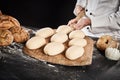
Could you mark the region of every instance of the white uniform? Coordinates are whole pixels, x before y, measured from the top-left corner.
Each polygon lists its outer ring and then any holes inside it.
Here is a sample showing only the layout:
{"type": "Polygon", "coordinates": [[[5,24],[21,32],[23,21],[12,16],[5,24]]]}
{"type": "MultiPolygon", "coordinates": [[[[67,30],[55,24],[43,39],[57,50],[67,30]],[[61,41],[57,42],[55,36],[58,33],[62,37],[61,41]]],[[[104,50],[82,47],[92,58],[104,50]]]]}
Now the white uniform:
{"type": "MultiPolygon", "coordinates": [[[[105,32],[118,31],[120,35],[120,0],[77,0],[76,5],[79,5],[85,8],[86,16],[88,16],[91,20],[91,25],[90,29],[92,33],[98,33],[105,32]]],[[[75,12],[74,14],[76,14],[75,12]]]]}

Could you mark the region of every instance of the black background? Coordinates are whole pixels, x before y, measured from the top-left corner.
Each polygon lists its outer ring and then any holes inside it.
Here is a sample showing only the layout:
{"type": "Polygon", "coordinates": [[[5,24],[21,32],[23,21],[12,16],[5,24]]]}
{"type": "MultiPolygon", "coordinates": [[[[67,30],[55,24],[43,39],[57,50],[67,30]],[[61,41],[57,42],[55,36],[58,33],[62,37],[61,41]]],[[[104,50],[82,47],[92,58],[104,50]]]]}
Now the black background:
{"type": "Polygon", "coordinates": [[[75,17],[73,13],[74,8],[76,1],[77,0],[0,0],[0,9],[4,15],[5,14],[10,15],[16,18],[21,24],[21,25],[28,26],[37,27],[39,28],[48,26],[56,28],[57,27],[60,25],[65,24],[67,24],[70,19],[75,17]]]}
{"type": "MultiPolygon", "coordinates": [[[[102,53],[95,48],[94,47],[93,55],[92,64],[88,66],[74,67],[65,66],[52,64],[53,66],[52,68],[51,63],[48,63],[43,61],[37,60],[28,56],[21,52],[21,48],[20,44],[15,44],[5,47],[0,47],[0,80],[120,80],[120,60],[118,61],[112,61],[105,58],[105,56],[101,55],[102,53]]],[[[10,15],[14,17],[19,20],[20,24],[25,26],[29,26],[32,28],[40,28],[48,26],[55,28],[62,24],[67,24],[67,23],[70,19],[75,17],[73,13],[74,5],[75,7],[76,0],[23,0],[0,0],[0,9],[4,15],[5,14],[10,15]]]]}

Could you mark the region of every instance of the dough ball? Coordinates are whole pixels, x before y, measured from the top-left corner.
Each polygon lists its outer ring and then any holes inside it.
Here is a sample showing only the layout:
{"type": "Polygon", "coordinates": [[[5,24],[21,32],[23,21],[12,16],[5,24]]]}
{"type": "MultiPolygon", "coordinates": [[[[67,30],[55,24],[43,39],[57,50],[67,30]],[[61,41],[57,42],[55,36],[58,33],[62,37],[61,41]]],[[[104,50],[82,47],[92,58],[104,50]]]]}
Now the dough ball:
{"type": "Polygon", "coordinates": [[[83,55],[84,53],[84,48],[79,46],[72,46],[70,47],[66,50],[66,51],[65,55],[68,59],[73,60],[77,59],[83,55]]]}
{"type": "Polygon", "coordinates": [[[115,61],[120,60],[120,51],[116,48],[106,48],[105,53],[105,55],[108,59],[113,60],[117,60],[115,61]]]}
{"type": "Polygon", "coordinates": [[[56,42],[52,42],[47,44],[46,45],[44,48],[44,53],[48,55],[52,56],[62,53],[65,49],[64,45],[61,43],[56,42]]]}
{"type": "Polygon", "coordinates": [[[114,48],[118,47],[118,42],[112,39],[112,36],[106,35],[101,36],[98,40],[97,39],[96,45],[99,50],[104,51],[107,47],[111,47],[114,48]]]}
{"type": "Polygon", "coordinates": [[[31,38],[26,42],[26,47],[29,49],[37,49],[41,47],[46,44],[46,42],[45,38],[39,36],[35,36],[31,38]]]}
{"type": "Polygon", "coordinates": [[[56,32],[59,32],[67,34],[73,30],[73,28],[67,25],[61,25],[57,28],[56,32]]]}
{"type": "Polygon", "coordinates": [[[79,30],[75,30],[71,32],[70,31],[69,37],[70,39],[77,38],[84,38],[85,37],[85,33],[83,31],[79,30]]]}
{"type": "Polygon", "coordinates": [[[51,41],[54,42],[58,42],[63,43],[67,41],[68,39],[68,38],[67,34],[63,33],[58,33],[54,34],[51,38],[51,41]]]}
{"type": "Polygon", "coordinates": [[[75,38],[71,40],[70,40],[68,44],[70,46],[75,46],[73,45],[78,46],[84,47],[88,44],[87,43],[86,39],[79,38],[75,38]]]}
{"type": "Polygon", "coordinates": [[[46,27],[46,28],[39,29],[35,34],[36,36],[40,36],[46,38],[47,38],[53,35],[55,31],[51,28],[50,27],[46,27]]]}

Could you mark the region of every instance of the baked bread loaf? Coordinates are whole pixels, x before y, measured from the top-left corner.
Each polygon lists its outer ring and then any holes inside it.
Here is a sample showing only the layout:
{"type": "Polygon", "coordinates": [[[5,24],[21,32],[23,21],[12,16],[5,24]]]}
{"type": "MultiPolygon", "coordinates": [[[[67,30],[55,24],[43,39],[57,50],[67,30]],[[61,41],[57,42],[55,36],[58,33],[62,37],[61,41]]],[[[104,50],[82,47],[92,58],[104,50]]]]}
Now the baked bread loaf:
{"type": "Polygon", "coordinates": [[[9,29],[13,34],[16,33],[20,32],[21,30],[21,26],[16,26],[12,27],[9,29]]]}
{"type": "Polygon", "coordinates": [[[0,30],[0,46],[7,46],[11,44],[12,43],[14,38],[13,37],[12,33],[8,30],[0,30]]]}
{"type": "Polygon", "coordinates": [[[105,55],[108,59],[117,61],[120,60],[120,51],[116,48],[106,48],[105,53],[105,55]]]}
{"type": "Polygon", "coordinates": [[[0,29],[3,30],[7,30],[11,28],[12,27],[16,26],[20,26],[20,24],[18,20],[11,16],[7,15],[0,15],[0,29]]]}
{"type": "MultiPolygon", "coordinates": [[[[30,37],[29,33],[23,28],[21,27],[19,31],[14,33],[15,32],[12,32],[14,39],[15,42],[22,43],[28,40],[30,37]]],[[[17,29],[17,28],[16,27],[16,29],[17,29]]]]}
{"type": "Polygon", "coordinates": [[[104,35],[102,36],[97,40],[96,45],[99,50],[104,51],[106,51],[104,50],[108,47],[117,48],[118,46],[118,42],[111,37],[113,36],[108,35],[104,35]]]}
{"type": "Polygon", "coordinates": [[[1,37],[2,40],[5,39],[3,40],[5,41],[1,41],[1,45],[4,45],[2,46],[7,45],[9,44],[10,46],[10,43],[14,41],[17,42],[21,43],[27,41],[28,40],[30,36],[28,32],[22,27],[20,25],[19,21],[15,18],[11,16],[7,15],[2,15],[4,14],[0,13],[0,29],[2,34],[0,34],[0,36],[3,36],[3,34],[7,37],[2,38],[4,37],[1,37]],[[6,43],[5,44],[6,41],[8,42],[6,43]],[[8,41],[6,40],[8,39],[8,41]]]}

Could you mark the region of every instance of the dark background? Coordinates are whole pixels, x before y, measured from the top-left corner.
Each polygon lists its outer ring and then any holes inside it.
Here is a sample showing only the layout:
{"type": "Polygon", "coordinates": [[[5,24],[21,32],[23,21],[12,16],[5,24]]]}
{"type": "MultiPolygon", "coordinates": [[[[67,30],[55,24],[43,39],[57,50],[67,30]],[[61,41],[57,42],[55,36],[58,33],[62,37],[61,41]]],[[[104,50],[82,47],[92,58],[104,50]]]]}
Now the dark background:
{"type": "Polygon", "coordinates": [[[77,0],[0,0],[0,9],[4,15],[5,14],[10,15],[16,18],[21,24],[22,25],[26,26],[39,27],[39,28],[48,26],[53,27],[58,27],[58,26],[63,24],[67,24],[68,21],[72,18],[74,18],[74,16],[73,12],[76,1],[77,0]]]}
{"type": "MultiPolygon", "coordinates": [[[[35,59],[29,56],[24,54],[21,50],[22,50],[23,46],[22,44],[12,44],[12,45],[5,47],[0,47],[0,80],[120,80],[120,60],[118,61],[113,61],[109,60],[104,56],[100,54],[102,54],[95,46],[94,48],[93,55],[92,64],[88,66],[73,67],[65,66],[49,63],[35,59]]],[[[67,24],[67,23],[71,18],[75,17],[73,13],[74,5],[75,7],[76,0],[23,0],[0,0],[0,9],[4,15],[5,14],[10,15],[18,19],[21,24],[22,25],[26,26],[30,26],[31,28],[35,27],[36,28],[40,28],[48,26],[55,28],[60,25],[63,24],[67,24]]]]}

